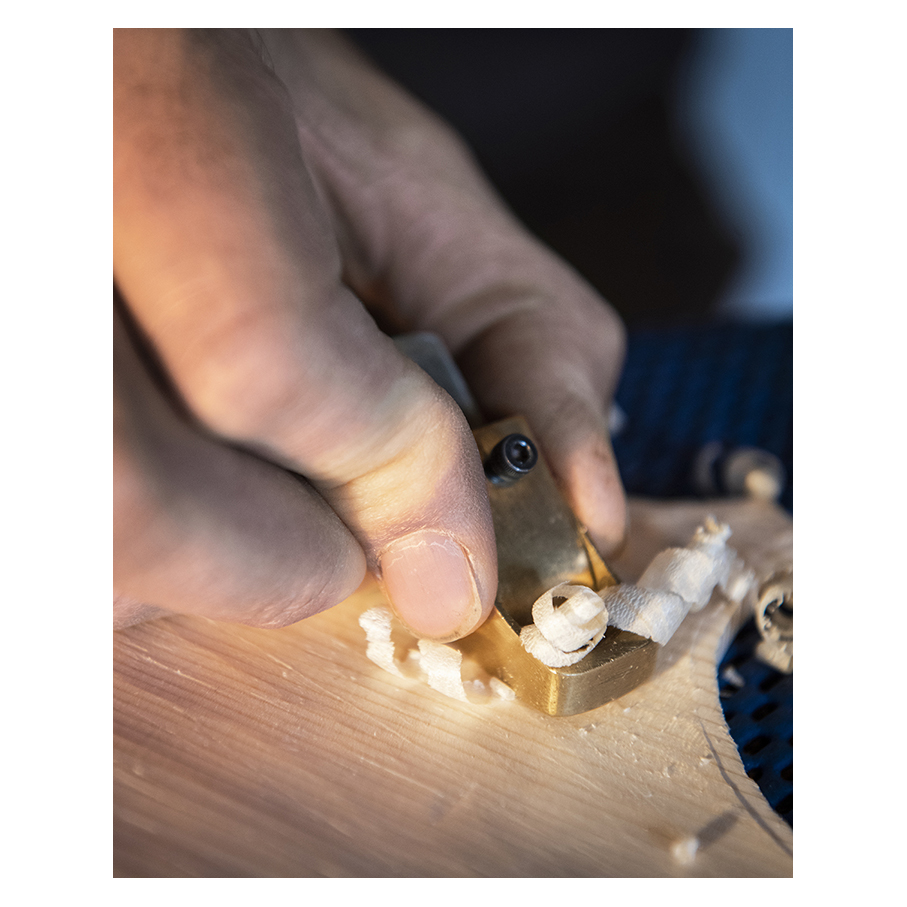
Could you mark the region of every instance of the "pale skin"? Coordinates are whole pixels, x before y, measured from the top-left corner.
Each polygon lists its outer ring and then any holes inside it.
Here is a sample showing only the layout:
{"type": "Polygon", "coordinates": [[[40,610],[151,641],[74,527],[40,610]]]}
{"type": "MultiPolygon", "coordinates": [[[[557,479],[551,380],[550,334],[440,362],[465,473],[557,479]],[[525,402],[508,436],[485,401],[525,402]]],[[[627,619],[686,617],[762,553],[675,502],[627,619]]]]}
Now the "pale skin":
{"type": "Polygon", "coordinates": [[[481,462],[469,428],[454,402],[396,350],[373,316],[390,330],[432,330],[445,340],[488,419],[523,414],[572,507],[605,554],[618,547],[625,533],[626,505],[607,432],[607,414],[623,361],[624,333],[618,316],[577,274],[525,231],[503,206],[454,132],[329,31],[121,31],[114,35],[114,626],[120,627],[166,613],[186,613],[266,627],[282,627],[343,601],[372,571],[401,619],[420,636],[449,641],[473,631],[492,610],[497,581],[495,546],[481,462]]]}

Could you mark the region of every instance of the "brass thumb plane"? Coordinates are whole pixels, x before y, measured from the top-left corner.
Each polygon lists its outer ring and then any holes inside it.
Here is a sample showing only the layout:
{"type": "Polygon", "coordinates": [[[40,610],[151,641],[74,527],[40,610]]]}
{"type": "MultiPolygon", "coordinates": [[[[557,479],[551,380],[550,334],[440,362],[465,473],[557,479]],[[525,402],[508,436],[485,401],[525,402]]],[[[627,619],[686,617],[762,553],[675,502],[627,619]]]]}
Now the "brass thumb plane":
{"type": "Polygon", "coordinates": [[[519,638],[522,627],[532,622],[532,604],[548,590],[565,581],[599,590],[618,583],[563,497],[524,418],[517,416],[482,426],[476,405],[444,344],[436,335],[421,333],[394,338],[400,350],[420,366],[457,401],[470,421],[485,470],[497,545],[499,582],[495,608],[486,622],[472,634],[453,645],[476,660],[489,674],[508,684],[520,701],[549,715],[563,716],[586,712],[627,693],[649,678],[654,670],[657,643],[610,626],[599,643],[578,663],[564,667],[549,667],[525,650],[519,638]]]}

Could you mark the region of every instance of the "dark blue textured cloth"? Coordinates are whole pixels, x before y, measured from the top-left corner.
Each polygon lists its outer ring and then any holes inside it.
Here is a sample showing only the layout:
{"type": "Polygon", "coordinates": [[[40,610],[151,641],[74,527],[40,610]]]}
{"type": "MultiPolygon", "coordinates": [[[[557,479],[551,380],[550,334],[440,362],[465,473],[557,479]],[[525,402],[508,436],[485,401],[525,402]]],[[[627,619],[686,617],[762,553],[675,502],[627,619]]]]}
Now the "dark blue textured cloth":
{"type": "Polygon", "coordinates": [[[764,326],[722,325],[632,331],[629,336],[627,362],[615,397],[627,416],[627,423],[613,443],[624,483],[630,494],[659,497],[696,496],[691,467],[699,451],[710,442],[723,442],[731,446],[754,446],[771,452],[781,460],[787,472],[787,482],[780,503],[792,511],[792,327],[791,323],[764,326]]]}
{"type": "MultiPolygon", "coordinates": [[[[635,330],[629,334],[627,360],[616,398],[628,418],[613,444],[625,487],[630,494],[657,497],[695,497],[698,492],[692,470],[697,456],[706,444],[718,441],[730,447],[749,446],[769,451],[781,460],[787,476],[780,503],[792,512],[793,445],[792,412],[793,331],[790,323],[759,326],[728,324],[635,330]]],[[[760,636],[751,620],[732,643],[719,669],[719,689],[726,719],[748,775],[758,784],[775,810],[793,825],[793,771],[792,676],[783,675],[755,659],[754,650],[760,636]]]]}

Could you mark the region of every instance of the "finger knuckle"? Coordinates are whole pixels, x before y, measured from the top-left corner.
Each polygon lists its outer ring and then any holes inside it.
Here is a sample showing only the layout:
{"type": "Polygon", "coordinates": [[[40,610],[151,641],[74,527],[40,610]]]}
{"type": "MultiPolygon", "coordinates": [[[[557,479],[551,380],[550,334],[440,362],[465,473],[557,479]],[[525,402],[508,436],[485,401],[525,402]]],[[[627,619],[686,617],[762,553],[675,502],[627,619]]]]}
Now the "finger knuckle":
{"type": "Polygon", "coordinates": [[[185,383],[185,391],[190,407],[205,425],[220,435],[241,440],[265,438],[275,433],[294,411],[309,382],[303,356],[294,348],[291,340],[275,331],[263,331],[259,325],[246,329],[241,325],[231,327],[229,340],[209,344],[202,359],[193,365],[185,383]]]}

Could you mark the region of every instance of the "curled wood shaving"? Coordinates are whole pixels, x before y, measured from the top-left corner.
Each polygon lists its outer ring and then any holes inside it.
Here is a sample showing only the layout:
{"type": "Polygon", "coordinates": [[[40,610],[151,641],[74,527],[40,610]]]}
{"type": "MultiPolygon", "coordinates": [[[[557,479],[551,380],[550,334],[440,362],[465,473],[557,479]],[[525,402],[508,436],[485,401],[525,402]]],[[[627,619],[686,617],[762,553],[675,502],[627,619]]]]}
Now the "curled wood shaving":
{"type": "Polygon", "coordinates": [[[708,602],[717,586],[729,600],[739,603],[753,589],[755,577],[733,550],[726,545],[731,529],[710,516],[695,534],[686,548],[666,548],[654,558],[636,583],[607,587],[597,594],[585,587],[561,584],[540,597],[533,607],[533,623],[521,630],[521,641],[527,650],[546,665],[556,667],[577,663],[598,643],[605,631],[605,624],[651,639],[660,644],[667,643],[690,611],[700,611],[708,602]],[[565,600],[558,608],[554,602],[559,597],[565,600]]]}

